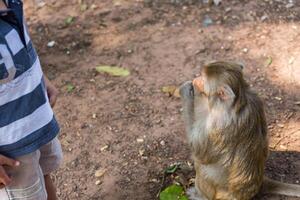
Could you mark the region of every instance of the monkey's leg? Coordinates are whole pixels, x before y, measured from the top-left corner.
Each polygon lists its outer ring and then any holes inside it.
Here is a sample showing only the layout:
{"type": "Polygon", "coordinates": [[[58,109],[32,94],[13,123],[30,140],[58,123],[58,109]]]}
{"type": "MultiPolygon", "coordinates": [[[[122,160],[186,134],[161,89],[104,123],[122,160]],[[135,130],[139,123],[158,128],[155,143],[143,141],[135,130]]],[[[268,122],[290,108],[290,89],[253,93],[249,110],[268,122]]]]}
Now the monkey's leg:
{"type": "Polygon", "coordinates": [[[194,89],[191,81],[188,81],[181,85],[180,90],[180,94],[182,102],[183,108],[183,115],[186,126],[187,132],[190,133],[191,133],[193,123],[194,109],[194,89]]]}
{"type": "Polygon", "coordinates": [[[204,196],[209,200],[215,200],[216,190],[216,188],[214,184],[209,180],[207,178],[202,172],[201,170],[201,166],[195,163],[196,175],[195,186],[199,193],[200,193],[204,196]]]}
{"type": "Polygon", "coordinates": [[[221,190],[217,190],[216,194],[216,198],[214,199],[219,200],[242,200],[240,199],[236,199],[232,194],[227,191],[221,190]]]}

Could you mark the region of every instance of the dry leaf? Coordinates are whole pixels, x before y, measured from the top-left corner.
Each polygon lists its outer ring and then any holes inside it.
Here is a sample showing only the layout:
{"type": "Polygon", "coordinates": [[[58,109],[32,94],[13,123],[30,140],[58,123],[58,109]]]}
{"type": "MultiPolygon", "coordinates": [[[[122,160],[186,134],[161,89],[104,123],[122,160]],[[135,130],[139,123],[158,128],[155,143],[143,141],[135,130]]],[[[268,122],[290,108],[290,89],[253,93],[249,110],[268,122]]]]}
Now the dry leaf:
{"type": "Polygon", "coordinates": [[[96,71],[102,73],[106,73],[112,76],[122,76],[122,77],[130,75],[130,71],[124,68],[113,66],[97,66],[96,69],[96,71]]]}

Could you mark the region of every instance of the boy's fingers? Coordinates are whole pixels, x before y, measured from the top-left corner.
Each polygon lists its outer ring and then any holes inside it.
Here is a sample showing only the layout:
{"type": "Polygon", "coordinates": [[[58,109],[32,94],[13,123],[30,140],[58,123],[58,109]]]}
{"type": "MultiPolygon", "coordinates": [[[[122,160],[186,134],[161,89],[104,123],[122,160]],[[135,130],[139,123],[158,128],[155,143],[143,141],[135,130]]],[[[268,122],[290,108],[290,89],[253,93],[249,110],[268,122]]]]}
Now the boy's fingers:
{"type": "Polygon", "coordinates": [[[0,166],[0,183],[4,184],[6,186],[10,184],[11,183],[11,179],[10,179],[2,166],[0,166]]]}
{"type": "Polygon", "coordinates": [[[0,165],[5,165],[13,167],[21,165],[20,164],[20,162],[10,158],[6,157],[2,155],[0,155],[0,165]]]}

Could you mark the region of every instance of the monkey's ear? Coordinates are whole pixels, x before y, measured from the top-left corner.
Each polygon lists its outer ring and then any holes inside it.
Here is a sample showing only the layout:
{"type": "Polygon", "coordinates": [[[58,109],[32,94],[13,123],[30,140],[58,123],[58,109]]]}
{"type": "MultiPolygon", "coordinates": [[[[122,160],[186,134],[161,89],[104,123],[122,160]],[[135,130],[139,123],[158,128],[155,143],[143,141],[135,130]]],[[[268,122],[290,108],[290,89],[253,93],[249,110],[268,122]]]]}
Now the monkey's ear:
{"type": "Polygon", "coordinates": [[[235,95],[231,88],[227,85],[225,85],[219,88],[217,93],[220,99],[222,99],[224,101],[231,100],[235,98],[235,95]]]}

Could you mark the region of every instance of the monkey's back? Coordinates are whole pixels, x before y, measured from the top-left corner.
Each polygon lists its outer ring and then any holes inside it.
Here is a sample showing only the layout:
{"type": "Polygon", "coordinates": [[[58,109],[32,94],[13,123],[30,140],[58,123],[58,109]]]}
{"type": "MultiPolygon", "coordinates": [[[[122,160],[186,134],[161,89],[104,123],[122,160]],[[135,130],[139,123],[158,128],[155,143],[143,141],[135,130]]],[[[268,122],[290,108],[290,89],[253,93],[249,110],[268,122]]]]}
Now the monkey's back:
{"type": "Polygon", "coordinates": [[[266,120],[263,103],[259,97],[253,92],[249,90],[245,91],[246,104],[237,115],[236,120],[237,118],[236,124],[233,124],[235,131],[236,140],[232,142],[236,147],[232,153],[233,155],[232,163],[229,168],[229,177],[228,181],[230,190],[242,199],[246,199],[250,196],[256,194],[259,190],[263,181],[265,164],[268,153],[268,145],[266,120]]]}

